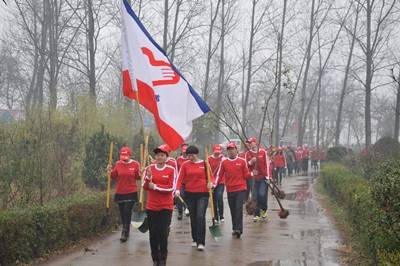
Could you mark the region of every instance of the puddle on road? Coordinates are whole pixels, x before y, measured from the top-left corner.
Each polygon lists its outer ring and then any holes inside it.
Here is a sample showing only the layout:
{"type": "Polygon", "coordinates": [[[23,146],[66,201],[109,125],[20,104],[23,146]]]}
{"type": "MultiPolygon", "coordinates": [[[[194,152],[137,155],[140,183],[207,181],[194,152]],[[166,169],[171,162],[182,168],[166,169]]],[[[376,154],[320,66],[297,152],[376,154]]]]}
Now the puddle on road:
{"type": "Polygon", "coordinates": [[[307,261],[295,260],[279,260],[277,261],[258,261],[247,264],[249,266],[276,266],[293,265],[307,265],[307,261]]]}
{"type": "Polygon", "coordinates": [[[286,193],[285,200],[298,201],[305,201],[313,198],[312,192],[308,191],[306,191],[300,190],[302,191],[298,191],[291,193],[286,193]]]}

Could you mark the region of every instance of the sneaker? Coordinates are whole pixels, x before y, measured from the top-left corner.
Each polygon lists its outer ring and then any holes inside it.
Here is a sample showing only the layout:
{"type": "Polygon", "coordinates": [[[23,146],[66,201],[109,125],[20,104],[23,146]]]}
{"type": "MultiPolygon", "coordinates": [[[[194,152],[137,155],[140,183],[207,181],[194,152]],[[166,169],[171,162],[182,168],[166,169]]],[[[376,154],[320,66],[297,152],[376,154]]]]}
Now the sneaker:
{"type": "Polygon", "coordinates": [[[220,223],[224,223],[225,219],[224,221],[224,218],[221,218],[220,221],[220,223]]]}
{"type": "Polygon", "coordinates": [[[261,215],[261,216],[263,219],[267,219],[268,217],[267,211],[263,211],[261,215]]]}
{"type": "Polygon", "coordinates": [[[181,213],[179,213],[177,218],[178,220],[182,220],[183,216],[181,213]]]}
{"type": "Polygon", "coordinates": [[[197,247],[197,244],[194,240],[191,245],[193,247],[197,247]]]}
{"type": "Polygon", "coordinates": [[[185,209],[185,215],[188,217],[190,214],[188,209],[185,209]]]}
{"type": "Polygon", "coordinates": [[[260,216],[256,216],[253,218],[253,222],[257,222],[260,221],[260,216]]]}
{"type": "Polygon", "coordinates": [[[197,250],[202,251],[204,250],[205,246],[201,244],[200,243],[197,247],[197,250]]]}

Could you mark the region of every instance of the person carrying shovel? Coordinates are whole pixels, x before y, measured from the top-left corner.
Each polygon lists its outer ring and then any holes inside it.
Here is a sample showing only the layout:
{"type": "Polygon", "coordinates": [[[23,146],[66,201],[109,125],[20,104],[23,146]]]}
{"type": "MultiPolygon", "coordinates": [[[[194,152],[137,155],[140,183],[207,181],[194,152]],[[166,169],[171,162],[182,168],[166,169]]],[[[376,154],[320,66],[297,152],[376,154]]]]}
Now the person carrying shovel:
{"type": "Polygon", "coordinates": [[[228,157],[222,161],[216,179],[216,184],[220,178],[224,178],[227,191],[228,198],[228,202],[231,214],[232,220],[232,235],[236,237],[236,238],[240,238],[243,232],[243,205],[246,198],[247,186],[246,180],[251,178],[251,174],[247,166],[245,159],[238,157],[238,152],[236,144],[232,142],[227,145],[227,149],[228,157]]]}
{"type": "Polygon", "coordinates": [[[122,225],[122,229],[120,241],[125,243],[129,237],[131,220],[132,210],[134,204],[137,200],[137,189],[136,180],[141,180],[140,173],[140,164],[136,161],[131,159],[131,149],[126,146],[121,148],[119,153],[120,159],[115,165],[114,169],[112,165],[108,165],[108,171],[110,174],[112,179],[116,180],[116,184],[114,200],[118,205],[121,218],[122,225]]]}
{"type": "Polygon", "coordinates": [[[169,227],[171,222],[173,207],[173,196],[176,173],[176,169],[166,163],[168,159],[169,149],[164,144],[153,150],[155,157],[155,163],[146,168],[143,188],[148,191],[146,209],[148,219],[151,254],[154,265],[161,266],[166,265],[166,263],[168,252],[168,243],[169,227]]]}
{"type": "MultiPolygon", "coordinates": [[[[224,209],[223,196],[225,187],[224,183],[224,179],[223,177],[219,179],[218,180],[213,191],[214,192],[213,196],[214,204],[214,215],[216,222],[221,223],[225,222],[224,221],[224,209]]],[[[222,153],[222,149],[221,145],[217,144],[216,143],[213,147],[213,154],[212,154],[208,157],[208,161],[210,165],[211,170],[215,178],[220,166],[222,161],[225,159],[222,153]]]]}
{"type": "Polygon", "coordinates": [[[255,137],[250,137],[247,142],[250,144],[250,150],[246,154],[246,160],[248,164],[249,169],[252,173],[254,178],[254,186],[252,196],[256,203],[256,207],[253,220],[254,222],[258,222],[261,218],[263,219],[267,219],[267,211],[268,205],[267,205],[268,183],[272,175],[270,171],[270,161],[268,156],[266,150],[259,148],[258,149],[257,140],[255,137]]]}
{"type": "Polygon", "coordinates": [[[203,251],[205,247],[206,225],[206,212],[209,200],[209,192],[213,185],[214,178],[211,172],[211,182],[208,182],[206,163],[198,157],[199,149],[195,146],[189,146],[186,150],[189,161],[185,162],[181,167],[179,174],[175,193],[176,197],[180,197],[180,190],[184,184],[185,188],[185,197],[189,210],[190,216],[192,243],[192,247],[197,247],[198,251],[203,251]]]}

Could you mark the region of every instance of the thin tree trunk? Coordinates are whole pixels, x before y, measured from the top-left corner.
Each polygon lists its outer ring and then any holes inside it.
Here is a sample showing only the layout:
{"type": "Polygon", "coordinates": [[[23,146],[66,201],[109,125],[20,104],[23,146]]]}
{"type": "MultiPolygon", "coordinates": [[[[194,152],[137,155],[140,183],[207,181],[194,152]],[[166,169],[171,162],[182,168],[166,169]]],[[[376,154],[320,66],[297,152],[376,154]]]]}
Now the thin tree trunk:
{"type": "MultiPolygon", "coordinates": [[[[320,122],[321,102],[321,91],[322,83],[320,79],[319,81],[318,91],[317,104],[317,127],[316,140],[316,144],[317,152],[319,152],[320,146],[320,122]]],[[[322,66],[322,57],[321,53],[320,36],[318,32],[318,41],[319,47],[318,51],[319,59],[319,73],[320,71],[319,79],[323,78],[321,72],[323,71],[322,66]]]]}
{"type": "Polygon", "coordinates": [[[356,29],[357,31],[359,13],[358,8],[357,6],[357,10],[353,29],[353,33],[350,48],[349,55],[348,57],[346,66],[344,79],[339,101],[338,113],[337,115],[335,133],[335,146],[338,146],[340,141],[341,124],[343,107],[344,104],[345,94],[346,96],[348,78],[351,66],[351,63],[354,49],[356,38],[356,29]]]}
{"type": "Polygon", "coordinates": [[[57,39],[58,29],[57,22],[58,24],[57,9],[57,0],[53,0],[49,6],[49,14],[48,18],[49,24],[49,83],[50,105],[50,109],[55,111],[57,104],[57,87],[56,89],[57,83],[56,71],[58,60],[58,52],[57,39]]]}
{"type": "Polygon", "coordinates": [[[169,7],[168,0],[164,0],[164,21],[163,38],[163,50],[164,50],[166,54],[168,54],[167,50],[167,46],[168,28],[168,23],[169,11],[169,7]]]}
{"type": "Polygon", "coordinates": [[[275,146],[279,146],[280,144],[280,132],[279,128],[280,122],[280,99],[281,91],[282,75],[283,47],[284,32],[286,15],[287,0],[284,0],[283,5],[283,12],[282,16],[281,33],[280,31],[278,42],[279,42],[278,49],[279,59],[278,57],[279,62],[278,69],[278,79],[276,101],[276,112],[275,117],[274,136],[275,136],[274,141],[275,146]]]}
{"type": "Polygon", "coordinates": [[[42,20],[41,39],[40,49],[39,50],[40,54],[40,58],[38,68],[36,87],[35,102],[37,103],[38,107],[42,107],[43,105],[44,95],[43,90],[44,92],[44,79],[46,59],[47,36],[48,28],[47,16],[48,10],[49,0],[44,0],[43,3],[43,16],[42,20]]]}
{"type": "Polygon", "coordinates": [[[87,0],[87,8],[88,22],[87,35],[88,41],[89,63],[89,67],[88,71],[89,71],[88,75],[89,79],[89,92],[91,97],[95,102],[96,98],[96,75],[95,54],[96,54],[95,47],[95,28],[94,23],[93,4],[93,0],[87,0]]]}
{"type": "Polygon", "coordinates": [[[394,132],[394,139],[398,141],[399,141],[399,136],[400,112],[400,72],[398,78],[399,81],[397,87],[396,104],[395,111],[395,115],[394,132]]]}
{"type": "Polygon", "coordinates": [[[311,50],[313,39],[313,33],[315,21],[314,11],[315,5],[315,0],[312,0],[311,10],[310,17],[310,21],[309,38],[306,52],[307,56],[305,70],[303,78],[301,93],[300,104],[300,109],[298,117],[298,134],[297,145],[302,145],[303,143],[303,138],[304,132],[303,128],[304,126],[302,125],[303,121],[305,108],[306,94],[306,90],[308,75],[309,70],[311,61],[311,50]]]}
{"type": "MultiPolygon", "coordinates": [[[[221,40],[220,61],[220,67],[218,83],[217,95],[216,110],[217,115],[220,116],[222,103],[222,95],[224,90],[225,80],[225,73],[224,64],[225,66],[224,58],[225,50],[224,52],[225,44],[225,0],[222,0],[222,9],[221,14],[222,12],[221,21],[221,40]]],[[[216,132],[220,132],[220,125],[218,121],[216,126],[217,130],[216,132]]],[[[218,134],[220,133],[217,133],[215,141],[218,141],[218,134]]]]}
{"type": "Polygon", "coordinates": [[[179,17],[180,9],[182,2],[182,0],[177,0],[176,5],[175,16],[174,21],[173,34],[171,43],[171,47],[170,54],[171,54],[170,58],[171,62],[174,62],[175,54],[176,42],[176,38],[177,34],[179,17]]]}
{"type": "Polygon", "coordinates": [[[373,53],[371,45],[371,37],[372,5],[371,0],[367,0],[366,14],[367,18],[366,47],[366,74],[365,91],[366,89],[365,98],[365,141],[366,149],[369,149],[371,142],[371,87],[373,71],[372,69],[373,57],[372,59],[373,53]]]}
{"type": "Polygon", "coordinates": [[[299,72],[299,73],[297,77],[295,88],[294,87],[293,93],[290,97],[289,103],[287,109],[284,126],[282,132],[281,138],[283,138],[286,134],[291,114],[291,111],[298,87],[301,77],[302,72],[303,72],[304,65],[307,56],[305,52],[302,62],[299,72]]]}
{"type": "MultiPolygon", "coordinates": [[[[208,43],[207,59],[206,64],[206,69],[204,86],[203,91],[203,98],[206,102],[207,101],[208,95],[209,77],[210,73],[210,69],[212,54],[212,50],[213,30],[214,26],[218,13],[218,11],[221,0],[218,0],[216,9],[215,14],[211,14],[211,18],[209,30],[208,43]]],[[[212,5],[212,0],[211,0],[210,4],[212,5]]]]}
{"type": "Polygon", "coordinates": [[[247,107],[249,98],[251,82],[252,74],[252,65],[253,49],[254,29],[255,12],[256,4],[256,0],[253,0],[252,3],[251,27],[250,31],[249,52],[248,64],[247,79],[245,95],[245,98],[242,107],[242,123],[245,127],[246,129],[247,111],[247,107]]]}

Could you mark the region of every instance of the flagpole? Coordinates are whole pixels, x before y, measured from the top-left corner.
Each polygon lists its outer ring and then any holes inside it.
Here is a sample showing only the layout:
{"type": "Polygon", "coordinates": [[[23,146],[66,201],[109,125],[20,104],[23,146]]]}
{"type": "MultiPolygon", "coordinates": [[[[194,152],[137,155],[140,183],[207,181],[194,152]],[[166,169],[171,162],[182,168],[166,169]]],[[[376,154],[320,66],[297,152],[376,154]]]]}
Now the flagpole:
{"type": "MultiPolygon", "coordinates": [[[[136,96],[136,108],[139,115],[139,117],[141,128],[141,133],[143,136],[143,142],[144,144],[146,140],[145,136],[144,127],[144,123],[143,116],[141,111],[139,97],[139,92],[138,87],[137,85],[136,96]]],[[[131,0],[127,0],[128,3],[131,7],[131,0]]]]}

